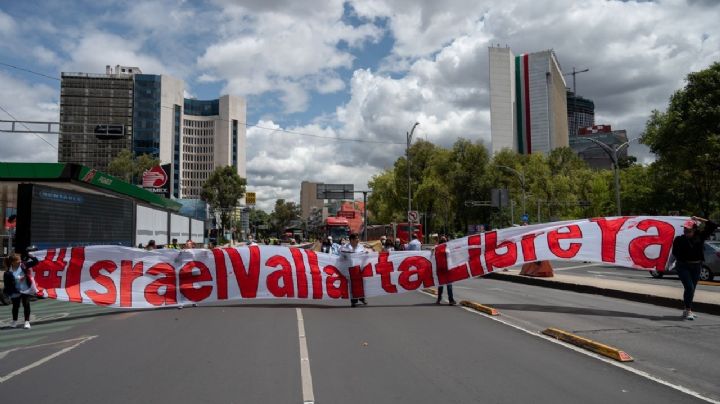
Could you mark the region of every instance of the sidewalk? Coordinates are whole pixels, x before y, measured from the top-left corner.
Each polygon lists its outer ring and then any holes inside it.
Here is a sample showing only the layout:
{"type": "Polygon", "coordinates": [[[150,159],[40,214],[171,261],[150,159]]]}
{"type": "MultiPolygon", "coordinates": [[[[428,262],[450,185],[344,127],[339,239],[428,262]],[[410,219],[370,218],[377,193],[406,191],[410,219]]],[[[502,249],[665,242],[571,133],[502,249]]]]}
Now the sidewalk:
{"type": "MultiPolygon", "coordinates": [[[[497,272],[487,275],[488,278],[556,289],[567,290],[582,293],[594,294],[663,306],[682,309],[683,305],[682,298],[683,289],[661,285],[653,285],[636,282],[618,280],[595,278],[564,274],[556,270],[554,277],[548,278],[527,277],[519,275],[519,269],[508,269],[508,272],[497,272]]],[[[703,290],[696,290],[693,307],[694,311],[720,315],[720,289],[718,292],[703,290]]]]}

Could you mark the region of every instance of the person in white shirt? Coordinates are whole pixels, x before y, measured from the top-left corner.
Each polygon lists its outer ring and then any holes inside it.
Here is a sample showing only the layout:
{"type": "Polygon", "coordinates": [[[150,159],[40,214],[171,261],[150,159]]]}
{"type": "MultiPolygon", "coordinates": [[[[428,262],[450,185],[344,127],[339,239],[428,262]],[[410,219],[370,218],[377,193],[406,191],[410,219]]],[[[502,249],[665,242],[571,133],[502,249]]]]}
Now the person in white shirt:
{"type": "Polygon", "coordinates": [[[421,249],[421,244],[419,240],[418,239],[416,234],[412,234],[412,240],[408,243],[407,248],[408,251],[420,251],[421,249]]]}
{"type": "MultiPolygon", "coordinates": [[[[364,246],[359,243],[359,237],[357,233],[352,233],[349,237],[349,243],[345,244],[340,249],[341,255],[349,258],[348,254],[361,254],[368,253],[364,246]]],[[[366,299],[364,297],[358,298],[351,297],[351,307],[355,307],[359,301],[365,305],[367,305],[366,299]]],[[[352,295],[352,287],[350,292],[352,295]]]]}

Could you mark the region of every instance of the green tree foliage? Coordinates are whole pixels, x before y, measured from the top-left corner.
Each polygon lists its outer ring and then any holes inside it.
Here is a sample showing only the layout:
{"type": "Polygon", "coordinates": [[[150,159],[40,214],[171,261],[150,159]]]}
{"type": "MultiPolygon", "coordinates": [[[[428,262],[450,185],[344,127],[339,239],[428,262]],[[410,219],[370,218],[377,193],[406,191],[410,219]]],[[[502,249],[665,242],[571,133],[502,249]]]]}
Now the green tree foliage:
{"type": "Polygon", "coordinates": [[[675,210],[687,212],[701,212],[704,216],[718,210],[720,191],[720,158],[720,80],[720,63],[716,62],[708,68],[688,75],[685,87],[677,91],[671,98],[666,112],[653,111],[641,140],[659,157],[655,163],[658,176],[667,190],[672,190],[675,196],[668,205],[675,210]]]}
{"type": "Polygon", "coordinates": [[[139,183],[143,173],[149,169],[160,164],[159,160],[148,154],[145,154],[135,157],[131,151],[127,150],[122,150],[109,164],[107,169],[108,173],[122,179],[127,182],[134,183],[139,183]]]}
{"type": "Polygon", "coordinates": [[[294,202],[289,202],[282,199],[277,199],[273,211],[270,215],[270,221],[273,231],[279,236],[289,226],[291,222],[300,218],[301,212],[301,207],[294,202]]]}
{"type": "Polygon", "coordinates": [[[239,176],[235,168],[231,166],[218,167],[212,172],[207,180],[203,185],[201,195],[201,199],[207,203],[213,211],[219,213],[221,222],[220,226],[224,233],[225,228],[230,225],[232,213],[238,205],[239,201],[245,194],[246,179],[239,176]]]}

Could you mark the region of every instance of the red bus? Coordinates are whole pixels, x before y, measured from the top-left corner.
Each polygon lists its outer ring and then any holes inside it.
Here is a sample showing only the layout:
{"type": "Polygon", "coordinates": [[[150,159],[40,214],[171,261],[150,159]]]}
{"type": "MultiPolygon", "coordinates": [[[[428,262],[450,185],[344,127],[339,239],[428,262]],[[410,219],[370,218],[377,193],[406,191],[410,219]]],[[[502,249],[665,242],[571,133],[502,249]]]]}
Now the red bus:
{"type": "Polygon", "coordinates": [[[324,228],[324,232],[326,237],[331,236],[334,242],[339,242],[342,238],[349,239],[350,232],[350,228],[349,223],[347,218],[341,217],[328,217],[325,221],[324,228]]]}

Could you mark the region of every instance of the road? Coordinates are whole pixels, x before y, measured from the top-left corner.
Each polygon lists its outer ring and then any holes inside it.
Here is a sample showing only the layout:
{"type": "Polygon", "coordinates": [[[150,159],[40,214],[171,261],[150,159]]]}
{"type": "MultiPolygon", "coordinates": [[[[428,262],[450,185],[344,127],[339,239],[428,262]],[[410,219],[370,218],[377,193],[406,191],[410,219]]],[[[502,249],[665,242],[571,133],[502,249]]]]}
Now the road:
{"type": "MultiPolygon", "coordinates": [[[[0,341],[12,337],[0,351],[0,393],[22,392],[23,400],[62,402],[168,402],[297,403],[312,397],[316,403],[464,403],[468,402],[615,403],[699,402],[698,398],[533,334],[547,322],[593,333],[610,340],[618,334],[600,331],[621,320],[629,330],[655,324],[681,325],[670,318],[655,318],[654,307],[635,307],[638,303],[611,301],[615,311],[583,312],[596,303],[589,296],[489,280],[474,280],[456,285],[457,294],[496,303],[514,327],[458,307],[435,305],[433,298],[420,293],[371,299],[369,306],[352,309],[346,305],[292,301],[263,301],[230,305],[108,314],[70,325],[64,330],[41,334],[56,323],[40,324],[29,331],[0,329],[0,341]],[[305,333],[311,382],[304,381],[301,369],[301,329],[305,333]]],[[[661,332],[648,333],[648,350],[626,349],[643,361],[650,357],[648,369],[653,370],[659,346],[671,347],[680,343],[661,332]]],[[[691,379],[697,357],[679,360],[687,352],[679,350],[677,371],[691,379]]],[[[717,335],[717,319],[703,317],[690,329],[717,335]]],[[[717,387],[700,385],[701,392],[717,398],[717,387]]],[[[719,357],[712,349],[704,361],[719,357]]],[[[680,385],[681,377],[670,380],[680,385]]]]}

